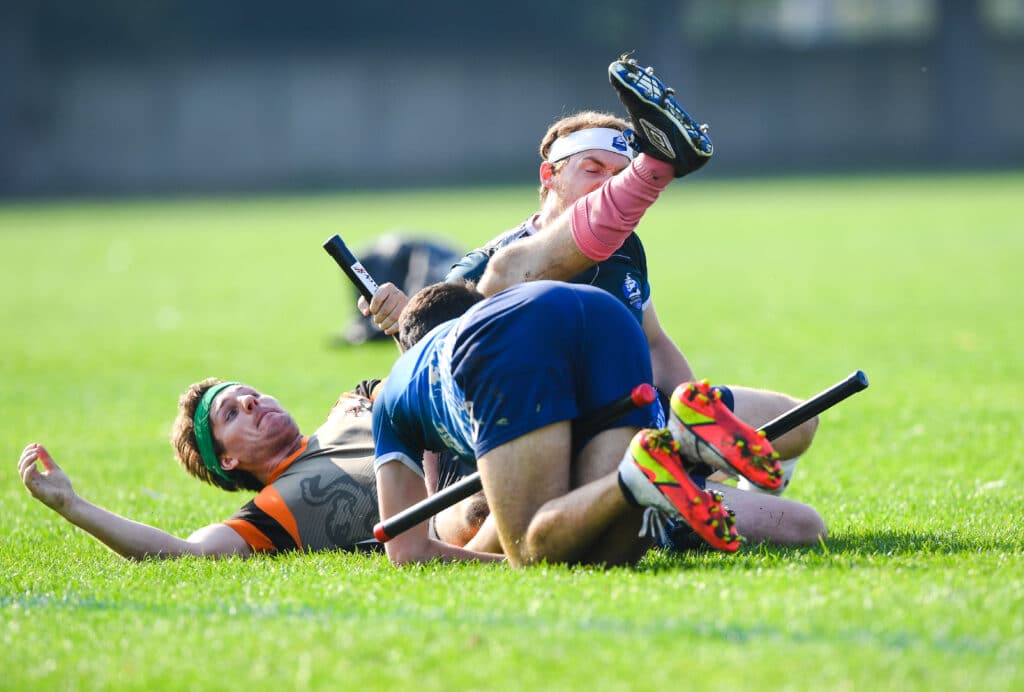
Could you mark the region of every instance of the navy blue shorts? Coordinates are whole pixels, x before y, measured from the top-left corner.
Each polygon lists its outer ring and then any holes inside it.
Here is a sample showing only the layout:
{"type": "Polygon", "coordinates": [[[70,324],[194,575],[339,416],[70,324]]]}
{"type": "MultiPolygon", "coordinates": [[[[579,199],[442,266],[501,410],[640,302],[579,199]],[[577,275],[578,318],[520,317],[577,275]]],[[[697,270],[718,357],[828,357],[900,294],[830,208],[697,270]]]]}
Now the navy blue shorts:
{"type": "MultiPolygon", "coordinates": [[[[538,281],[514,286],[477,305],[464,316],[457,327],[451,361],[452,378],[461,390],[478,428],[474,445],[477,458],[494,448],[549,424],[580,418],[628,394],[637,384],[653,382],[648,344],[638,322],[618,300],[602,290],[588,286],[549,281],[538,281]]],[[[660,413],[660,403],[629,412],[611,426],[654,427],[660,413]]]]}

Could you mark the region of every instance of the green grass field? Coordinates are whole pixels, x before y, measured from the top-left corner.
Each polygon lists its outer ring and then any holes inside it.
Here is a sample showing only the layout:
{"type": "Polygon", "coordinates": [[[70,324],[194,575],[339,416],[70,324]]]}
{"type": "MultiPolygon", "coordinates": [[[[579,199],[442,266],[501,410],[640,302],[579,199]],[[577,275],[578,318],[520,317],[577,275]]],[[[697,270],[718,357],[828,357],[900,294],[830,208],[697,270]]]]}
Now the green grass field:
{"type": "Polygon", "coordinates": [[[15,471],[24,444],[43,441],[88,500],[179,535],[225,518],[249,498],[200,485],[175,466],[167,437],[178,394],[192,381],[211,375],[244,380],[277,396],[309,432],[318,425],[339,393],[365,377],[386,373],[397,352],[387,342],[343,350],[330,345],[331,336],[354,311],[351,290],[319,244],[338,231],[356,248],[385,231],[401,227],[446,236],[466,248],[518,223],[535,204],[530,188],[193,201],[0,205],[0,569],[0,689],[639,689],[1024,690],[1024,446],[1020,434],[1024,402],[1024,174],[987,176],[712,182],[686,180],[670,189],[639,227],[648,250],[659,317],[702,377],[811,395],[861,367],[871,378],[871,388],[825,414],[814,447],[801,463],[789,496],[816,505],[830,525],[831,540],[814,549],[745,549],[737,554],[651,555],[635,569],[508,568],[472,565],[393,569],[382,556],[314,554],[238,560],[124,561],[29,497],[15,471]]]}

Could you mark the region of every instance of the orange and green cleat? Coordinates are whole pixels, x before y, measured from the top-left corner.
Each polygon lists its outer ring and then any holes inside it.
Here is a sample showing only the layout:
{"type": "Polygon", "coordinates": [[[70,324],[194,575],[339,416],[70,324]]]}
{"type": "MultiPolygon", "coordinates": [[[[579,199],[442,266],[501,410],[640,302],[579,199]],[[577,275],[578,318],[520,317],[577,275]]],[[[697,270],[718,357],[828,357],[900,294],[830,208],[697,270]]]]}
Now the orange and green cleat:
{"type": "Polygon", "coordinates": [[[681,448],[683,457],[694,463],[706,463],[733,476],[740,475],[758,487],[768,490],[777,490],[783,484],[783,473],[780,467],[778,454],[762,432],[754,429],[737,418],[721,400],[721,391],[712,388],[706,380],[697,383],[685,383],[676,388],[671,397],[669,429],[681,448]]]}
{"type": "Polygon", "coordinates": [[[702,538],[715,549],[733,553],[739,548],[741,539],[735,527],[735,519],[722,502],[722,495],[699,487],[689,477],[677,443],[667,429],[660,430],[646,429],[638,432],[633,438],[619,467],[620,484],[628,491],[627,495],[636,505],[653,508],[672,518],[686,522],[702,538]]]}

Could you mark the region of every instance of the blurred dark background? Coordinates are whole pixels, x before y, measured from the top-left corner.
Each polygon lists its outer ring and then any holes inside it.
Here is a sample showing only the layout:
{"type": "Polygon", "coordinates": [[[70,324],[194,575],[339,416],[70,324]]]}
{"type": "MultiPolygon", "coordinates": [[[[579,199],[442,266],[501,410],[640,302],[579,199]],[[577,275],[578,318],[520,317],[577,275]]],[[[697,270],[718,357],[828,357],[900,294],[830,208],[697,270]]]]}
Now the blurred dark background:
{"type": "Polygon", "coordinates": [[[904,170],[944,170],[1021,167],[1024,156],[1024,0],[628,0],[477,2],[272,2],[268,0],[107,0],[101,3],[64,0],[8,0],[0,5],[0,196],[116,195],[532,182],[538,160],[535,146],[551,119],[582,108],[622,110],[607,82],[606,65],[625,50],[656,68],[695,117],[711,124],[717,156],[700,176],[904,170]]]}

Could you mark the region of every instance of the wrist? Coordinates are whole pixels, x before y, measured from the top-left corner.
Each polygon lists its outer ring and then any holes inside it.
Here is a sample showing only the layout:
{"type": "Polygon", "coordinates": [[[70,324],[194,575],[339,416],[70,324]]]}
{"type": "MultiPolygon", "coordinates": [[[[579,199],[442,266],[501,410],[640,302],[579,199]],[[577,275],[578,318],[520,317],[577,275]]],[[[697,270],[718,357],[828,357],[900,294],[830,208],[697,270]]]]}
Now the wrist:
{"type": "Polygon", "coordinates": [[[84,507],[86,503],[73,490],[69,490],[67,493],[63,493],[54,499],[54,502],[48,503],[51,508],[70,522],[75,523],[78,518],[82,516],[84,507]]]}

